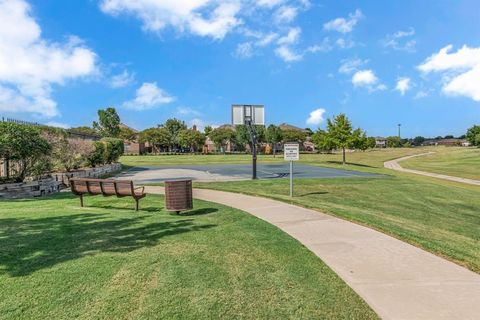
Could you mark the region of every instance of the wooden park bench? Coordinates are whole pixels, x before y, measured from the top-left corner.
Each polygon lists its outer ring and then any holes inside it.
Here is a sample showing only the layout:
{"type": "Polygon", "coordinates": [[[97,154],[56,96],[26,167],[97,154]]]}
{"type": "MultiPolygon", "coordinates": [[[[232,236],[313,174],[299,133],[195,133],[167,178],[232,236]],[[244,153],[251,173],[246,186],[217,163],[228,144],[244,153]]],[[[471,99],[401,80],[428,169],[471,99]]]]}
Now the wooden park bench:
{"type": "Polygon", "coordinates": [[[83,178],[72,178],[69,180],[72,193],[80,197],[80,206],[83,207],[83,195],[87,194],[92,195],[114,196],[121,197],[133,197],[135,200],[135,210],[138,211],[139,207],[139,200],[145,197],[144,187],[134,187],[133,181],[125,180],[99,179],[83,178]]]}

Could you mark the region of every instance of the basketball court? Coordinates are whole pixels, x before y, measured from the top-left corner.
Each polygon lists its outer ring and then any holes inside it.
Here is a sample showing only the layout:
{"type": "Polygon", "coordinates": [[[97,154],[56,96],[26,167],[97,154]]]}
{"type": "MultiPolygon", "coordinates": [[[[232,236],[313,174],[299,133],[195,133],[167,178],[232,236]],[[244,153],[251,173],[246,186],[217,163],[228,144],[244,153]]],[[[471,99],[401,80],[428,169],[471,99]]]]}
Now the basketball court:
{"type": "MultiPolygon", "coordinates": [[[[224,181],[247,180],[252,178],[252,166],[245,164],[216,164],[214,165],[191,165],[173,166],[151,167],[135,167],[120,175],[119,179],[133,180],[137,183],[141,184],[162,182],[166,180],[189,179],[197,181],[224,181]]],[[[294,164],[294,178],[344,178],[367,177],[378,177],[381,175],[362,172],[322,167],[303,164],[294,164]]],[[[289,162],[277,164],[259,164],[257,168],[257,175],[259,179],[280,179],[289,177],[289,162]]]]}

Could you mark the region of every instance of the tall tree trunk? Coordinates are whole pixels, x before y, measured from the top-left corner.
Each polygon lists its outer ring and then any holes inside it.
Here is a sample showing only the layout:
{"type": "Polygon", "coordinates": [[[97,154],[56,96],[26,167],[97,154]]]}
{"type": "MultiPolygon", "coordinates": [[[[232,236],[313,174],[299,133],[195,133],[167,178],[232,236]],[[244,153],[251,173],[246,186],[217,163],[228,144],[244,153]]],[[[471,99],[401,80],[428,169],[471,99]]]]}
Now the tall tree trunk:
{"type": "Polygon", "coordinates": [[[346,158],[345,147],[342,148],[343,152],[343,165],[347,164],[346,163],[346,158]]]}
{"type": "Polygon", "coordinates": [[[276,156],[276,144],[274,143],[272,143],[273,155],[274,159],[276,156]]]}

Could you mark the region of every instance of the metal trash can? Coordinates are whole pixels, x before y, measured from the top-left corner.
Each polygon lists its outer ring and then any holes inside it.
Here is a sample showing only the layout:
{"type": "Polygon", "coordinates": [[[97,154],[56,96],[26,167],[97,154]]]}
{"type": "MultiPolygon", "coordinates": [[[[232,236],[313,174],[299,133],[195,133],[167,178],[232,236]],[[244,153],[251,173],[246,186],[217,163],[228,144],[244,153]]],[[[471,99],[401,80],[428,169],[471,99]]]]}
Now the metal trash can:
{"type": "Polygon", "coordinates": [[[167,211],[173,211],[177,213],[177,214],[183,211],[191,210],[193,208],[192,189],[192,180],[177,180],[173,181],[165,181],[165,205],[167,211]]]}

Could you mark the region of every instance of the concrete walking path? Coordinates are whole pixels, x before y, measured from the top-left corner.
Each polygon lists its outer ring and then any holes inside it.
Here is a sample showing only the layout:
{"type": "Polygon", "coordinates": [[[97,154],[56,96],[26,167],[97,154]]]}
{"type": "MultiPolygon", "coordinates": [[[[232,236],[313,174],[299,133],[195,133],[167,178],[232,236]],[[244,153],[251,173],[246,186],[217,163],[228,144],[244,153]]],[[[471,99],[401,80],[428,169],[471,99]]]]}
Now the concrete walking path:
{"type": "Polygon", "coordinates": [[[436,152],[429,152],[415,155],[407,156],[400,158],[384,162],[384,167],[390,169],[398,171],[410,173],[431,177],[462,183],[474,185],[480,185],[480,180],[471,179],[452,176],[434,173],[417,170],[403,168],[398,162],[409,159],[415,157],[423,156],[435,153],[436,152]]]}
{"type": "MultiPolygon", "coordinates": [[[[372,229],[312,210],[269,199],[219,191],[194,189],[194,198],[218,203],[245,211],[276,226],[300,242],[320,258],[368,303],[378,315],[384,319],[480,319],[480,275],[425,251],[372,229]]],[[[147,193],[163,194],[165,188],[161,187],[146,186],[147,193]]]]}

